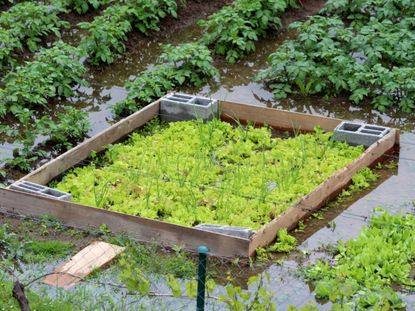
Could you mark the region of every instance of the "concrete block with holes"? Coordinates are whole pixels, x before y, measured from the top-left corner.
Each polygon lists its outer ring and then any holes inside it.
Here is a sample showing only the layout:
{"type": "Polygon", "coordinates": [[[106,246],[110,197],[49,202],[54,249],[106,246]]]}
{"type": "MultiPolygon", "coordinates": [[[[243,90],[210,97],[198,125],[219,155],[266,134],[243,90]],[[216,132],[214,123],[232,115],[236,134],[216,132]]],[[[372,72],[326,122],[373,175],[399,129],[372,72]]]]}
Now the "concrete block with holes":
{"type": "Polygon", "coordinates": [[[201,119],[205,121],[211,120],[218,116],[218,104],[217,100],[211,99],[206,97],[196,96],[180,93],[173,93],[167,95],[160,100],[160,116],[161,120],[171,122],[197,119],[201,119]]]}
{"type": "Polygon", "coordinates": [[[390,132],[390,128],[376,125],[366,124],[355,122],[343,121],[335,128],[334,133],[334,139],[337,141],[343,141],[348,143],[351,145],[362,145],[368,147],[386,135],[390,132]]]}
{"type": "Polygon", "coordinates": [[[20,181],[22,182],[17,182],[12,184],[9,188],[13,190],[17,190],[19,191],[26,192],[39,195],[46,197],[66,201],[71,201],[71,194],[55,189],[45,186],[30,182],[26,181],[20,181]]]}
{"type": "Polygon", "coordinates": [[[228,226],[212,224],[200,224],[196,226],[195,227],[195,228],[206,231],[211,232],[219,233],[227,235],[248,239],[256,232],[253,230],[248,228],[233,226],[228,226]]]}

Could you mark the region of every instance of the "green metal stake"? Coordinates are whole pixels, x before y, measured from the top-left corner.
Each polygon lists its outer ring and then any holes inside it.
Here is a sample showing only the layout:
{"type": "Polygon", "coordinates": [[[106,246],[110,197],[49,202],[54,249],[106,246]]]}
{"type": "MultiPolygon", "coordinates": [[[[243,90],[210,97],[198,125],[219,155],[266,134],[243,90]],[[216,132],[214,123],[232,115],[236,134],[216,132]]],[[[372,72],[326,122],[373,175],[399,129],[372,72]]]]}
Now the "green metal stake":
{"type": "Polygon", "coordinates": [[[196,310],[199,311],[204,311],[205,303],[205,292],[206,274],[207,254],[209,250],[206,246],[200,246],[196,249],[199,254],[198,275],[197,301],[197,306],[196,310]]]}

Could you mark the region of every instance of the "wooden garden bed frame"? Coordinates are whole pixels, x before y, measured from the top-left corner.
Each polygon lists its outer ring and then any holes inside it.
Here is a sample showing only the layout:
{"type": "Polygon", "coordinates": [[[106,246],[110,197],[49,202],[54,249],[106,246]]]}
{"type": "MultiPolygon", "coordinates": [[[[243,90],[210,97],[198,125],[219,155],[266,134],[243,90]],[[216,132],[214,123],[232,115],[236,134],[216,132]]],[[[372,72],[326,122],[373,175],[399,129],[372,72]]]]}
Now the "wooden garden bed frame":
{"type": "MultiPolygon", "coordinates": [[[[181,245],[191,251],[195,251],[198,246],[203,245],[208,247],[211,255],[221,257],[246,257],[254,255],[257,247],[266,246],[274,241],[278,230],[282,228],[293,229],[299,221],[318,209],[335,196],[350,183],[352,176],[361,169],[374,164],[395,146],[399,144],[399,131],[393,128],[386,136],[366,149],[362,155],[351,163],[334,174],[278,217],[262,227],[249,239],[240,238],[217,233],[213,233],[156,220],[148,219],[69,202],[57,200],[8,189],[0,189],[0,212],[13,213],[28,216],[38,216],[47,214],[58,219],[68,226],[85,229],[98,227],[102,224],[106,224],[113,233],[123,233],[134,239],[144,242],[156,241],[166,246],[181,245]]],[[[108,144],[112,144],[123,138],[143,125],[159,113],[160,101],[156,101],[137,112],[122,120],[25,176],[21,180],[28,181],[44,185],[87,158],[93,151],[98,152],[103,151],[108,144]]],[[[226,120],[239,120],[243,122],[253,122],[258,125],[266,124],[274,128],[292,131],[312,131],[317,124],[324,130],[331,131],[343,120],[236,103],[220,101],[221,119],[226,120]]]]}

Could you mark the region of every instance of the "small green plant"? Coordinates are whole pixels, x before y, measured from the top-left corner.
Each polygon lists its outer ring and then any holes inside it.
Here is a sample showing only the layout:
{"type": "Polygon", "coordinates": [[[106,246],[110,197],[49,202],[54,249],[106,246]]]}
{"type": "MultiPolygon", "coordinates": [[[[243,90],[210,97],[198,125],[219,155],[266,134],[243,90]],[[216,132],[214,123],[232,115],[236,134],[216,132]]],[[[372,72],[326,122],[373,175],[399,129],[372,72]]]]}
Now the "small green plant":
{"type": "Polygon", "coordinates": [[[50,118],[45,116],[36,121],[36,132],[42,135],[47,136],[50,142],[54,143],[57,148],[62,149],[70,149],[73,145],[75,143],[83,139],[91,127],[89,120],[88,113],[82,111],[71,107],[65,107],[63,112],[57,114],[57,120],[55,121],[51,120],[50,118]]]}
{"type": "Polygon", "coordinates": [[[84,85],[82,77],[86,70],[80,61],[82,53],[79,49],[61,42],[56,42],[51,48],[43,49],[34,57],[33,61],[27,62],[24,66],[19,66],[13,71],[8,73],[3,80],[4,84],[4,88],[0,90],[0,100],[5,104],[0,111],[0,118],[9,112],[15,115],[25,123],[28,121],[25,108],[31,108],[37,106],[46,106],[49,98],[56,96],[63,96],[67,97],[73,94],[72,88],[74,84],[84,85]]]}
{"type": "Polygon", "coordinates": [[[69,26],[67,22],[61,20],[58,15],[60,11],[51,6],[45,4],[37,3],[29,1],[25,1],[12,6],[8,11],[3,12],[0,16],[0,28],[6,29],[16,38],[21,42],[24,42],[27,47],[33,52],[37,50],[41,42],[41,38],[50,34],[53,34],[58,37],[60,36],[60,28],[69,26]]]}
{"type": "Polygon", "coordinates": [[[105,63],[110,64],[114,62],[118,56],[122,54],[125,50],[125,45],[124,43],[127,39],[127,34],[132,30],[134,26],[141,32],[148,35],[150,31],[159,31],[160,20],[169,15],[177,18],[177,4],[175,0],[127,0],[120,3],[117,3],[104,10],[103,14],[97,17],[91,22],[85,22],[79,23],[79,27],[87,31],[88,35],[84,36],[80,45],[87,53],[90,61],[94,64],[105,63]]]}
{"type": "Polygon", "coordinates": [[[207,45],[213,46],[215,53],[221,55],[225,55],[227,62],[234,63],[243,56],[254,51],[255,51],[255,42],[261,37],[265,35],[267,30],[271,28],[277,29],[281,27],[281,22],[279,16],[290,6],[295,6],[297,1],[275,0],[236,0],[230,5],[226,6],[206,19],[199,22],[204,34],[200,41],[207,45]]]}
{"type": "Polygon", "coordinates": [[[293,250],[297,245],[297,240],[292,236],[288,234],[287,229],[280,229],[277,234],[277,242],[273,245],[267,249],[271,252],[289,252],[293,250]]]}
{"type": "Polygon", "coordinates": [[[31,241],[26,244],[25,248],[25,252],[23,260],[27,263],[38,263],[48,261],[66,256],[68,255],[73,248],[72,244],[68,242],[64,242],[56,240],[49,240],[45,241],[31,241]]]}
{"type": "Polygon", "coordinates": [[[328,1],[326,8],[318,15],[312,17],[304,22],[296,22],[289,26],[298,33],[297,39],[285,41],[269,58],[269,67],[261,72],[258,76],[273,92],[276,99],[285,98],[291,94],[296,93],[306,96],[318,94],[333,96],[348,94],[351,101],[357,104],[370,101],[377,110],[384,111],[395,106],[405,112],[411,112],[415,107],[414,97],[415,91],[414,81],[415,71],[412,66],[415,61],[413,50],[413,41],[415,37],[412,25],[414,6],[411,1],[395,5],[386,0],[374,2],[370,0],[354,1],[328,1]]]}
{"type": "Polygon", "coordinates": [[[163,52],[160,56],[156,65],[151,69],[142,72],[134,81],[126,83],[126,87],[129,92],[127,99],[116,104],[112,108],[113,113],[117,116],[124,116],[132,113],[138,110],[143,105],[148,104],[164,95],[175,88],[184,85],[192,85],[198,87],[208,79],[213,78],[219,75],[218,71],[213,65],[213,61],[210,51],[206,46],[195,43],[187,43],[175,46],[169,45],[162,46],[163,52]]]}
{"type": "Polygon", "coordinates": [[[405,304],[392,288],[398,286],[410,289],[414,288],[415,284],[411,276],[411,271],[415,256],[413,249],[415,219],[413,215],[392,215],[381,209],[377,209],[376,214],[371,220],[368,226],[364,228],[358,237],[345,243],[339,241],[338,252],[333,265],[325,261],[319,261],[314,265],[307,267],[305,276],[315,284],[316,297],[328,299],[332,302],[351,309],[365,309],[369,308],[380,309],[397,309],[405,307],[405,304]]]}

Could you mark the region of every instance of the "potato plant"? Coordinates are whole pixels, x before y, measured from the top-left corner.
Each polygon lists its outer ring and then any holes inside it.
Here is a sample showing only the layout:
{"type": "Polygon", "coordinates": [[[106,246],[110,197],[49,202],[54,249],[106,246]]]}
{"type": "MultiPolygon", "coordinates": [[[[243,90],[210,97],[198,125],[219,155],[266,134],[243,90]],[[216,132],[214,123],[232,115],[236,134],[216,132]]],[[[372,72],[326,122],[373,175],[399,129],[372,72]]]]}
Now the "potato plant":
{"type": "Polygon", "coordinates": [[[58,1],[62,7],[64,7],[68,9],[74,10],[79,14],[83,14],[87,12],[92,9],[96,10],[98,8],[111,2],[111,0],[58,0],[58,1]]]}
{"type": "Polygon", "coordinates": [[[79,49],[62,42],[56,42],[53,47],[43,49],[30,61],[10,72],[4,78],[4,88],[0,90],[0,102],[4,103],[0,108],[0,117],[4,117],[8,112],[20,118],[25,123],[26,118],[19,116],[27,116],[27,110],[39,106],[45,106],[50,98],[57,96],[70,97],[73,93],[72,88],[74,84],[84,84],[82,77],[86,70],[80,60],[82,54],[79,49]]]}
{"type": "Polygon", "coordinates": [[[177,4],[175,0],[126,0],[115,4],[104,11],[103,14],[97,17],[91,22],[84,22],[79,24],[80,27],[88,32],[88,35],[84,36],[80,44],[87,52],[89,56],[89,60],[94,64],[103,63],[111,64],[115,61],[117,56],[121,55],[125,50],[125,45],[124,43],[127,39],[127,35],[134,27],[144,34],[148,35],[150,31],[158,31],[161,19],[169,15],[177,18],[177,4]]]}
{"type": "Polygon", "coordinates": [[[13,134],[15,137],[15,142],[21,144],[21,147],[17,148],[13,151],[13,158],[8,158],[5,162],[9,167],[17,169],[21,171],[30,171],[34,162],[39,159],[47,156],[46,152],[42,149],[42,145],[47,144],[54,151],[63,151],[71,148],[76,143],[82,140],[87,134],[91,127],[89,120],[88,113],[82,111],[72,107],[67,107],[61,112],[57,113],[56,117],[52,119],[48,114],[37,120],[32,121],[32,124],[26,123],[27,128],[23,131],[15,131],[9,128],[0,128],[0,133],[13,134]],[[36,139],[41,135],[47,139],[40,145],[36,145],[36,139]]]}
{"type": "Polygon", "coordinates": [[[26,46],[32,52],[37,50],[43,38],[51,33],[59,37],[60,35],[60,28],[68,26],[67,22],[61,20],[58,15],[61,11],[53,6],[29,1],[27,2],[22,2],[12,6],[9,10],[0,14],[0,26],[8,31],[10,35],[17,39],[26,46]]]}
{"type": "Polygon", "coordinates": [[[339,169],[349,163],[363,152],[363,147],[354,147],[330,140],[331,134],[317,129],[314,134],[306,134],[287,139],[272,138],[270,128],[239,127],[235,128],[229,123],[214,120],[206,123],[199,121],[176,122],[163,126],[152,123],[144,132],[132,134],[129,144],[110,145],[104,157],[95,160],[93,164],[80,168],[76,168],[65,176],[62,181],[57,184],[57,188],[71,193],[75,202],[134,215],[190,226],[194,226],[200,223],[208,223],[241,226],[256,229],[275,218],[339,169]],[[100,167],[100,163],[108,164],[100,167]]]}
{"type": "Polygon", "coordinates": [[[168,44],[162,47],[163,51],[154,67],[141,73],[135,80],[126,84],[126,87],[129,93],[127,99],[116,104],[112,107],[113,113],[117,116],[124,116],[132,113],[136,111],[143,105],[148,104],[164,95],[175,88],[184,85],[200,86],[208,79],[213,78],[219,75],[218,70],[212,65],[213,61],[210,51],[206,46],[196,43],[187,43],[175,46],[168,44]]]}
{"type": "Polygon", "coordinates": [[[369,100],[377,110],[383,111],[397,105],[402,111],[409,112],[415,108],[415,32],[413,28],[413,14],[415,5],[409,1],[398,4],[387,1],[375,2],[366,0],[364,1],[329,1],[322,14],[312,17],[308,21],[292,24],[291,28],[299,32],[296,39],[287,41],[272,54],[269,59],[270,67],[259,74],[258,79],[263,80],[273,92],[277,100],[294,93],[299,93],[305,96],[316,94],[322,94],[334,96],[344,93],[349,94],[349,99],[357,104],[369,100]],[[374,16],[375,10],[379,14],[374,16]]]}
{"type": "Polygon", "coordinates": [[[236,0],[230,5],[225,7],[205,20],[200,21],[199,24],[202,28],[204,34],[200,41],[206,44],[213,47],[216,54],[225,56],[228,62],[234,63],[242,57],[247,54],[255,51],[255,42],[261,37],[265,35],[270,28],[277,29],[281,27],[281,22],[279,16],[290,6],[295,6],[297,1],[277,0],[236,0]]]}

